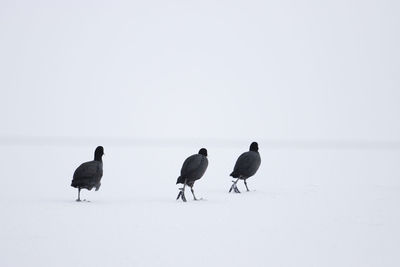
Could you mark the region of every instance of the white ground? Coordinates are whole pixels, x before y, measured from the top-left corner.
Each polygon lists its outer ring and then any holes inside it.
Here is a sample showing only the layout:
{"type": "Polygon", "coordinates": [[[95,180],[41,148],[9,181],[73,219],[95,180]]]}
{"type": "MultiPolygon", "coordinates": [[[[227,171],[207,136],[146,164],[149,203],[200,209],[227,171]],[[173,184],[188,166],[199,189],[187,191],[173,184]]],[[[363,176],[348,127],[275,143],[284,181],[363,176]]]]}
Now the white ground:
{"type": "Polygon", "coordinates": [[[271,149],[260,146],[263,161],[260,170],[248,183],[253,192],[238,194],[227,194],[231,181],[228,176],[238,155],[247,149],[247,145],[225,148],[209,147],[209,169],[195,187],[198,196],[205,201],[194,202],[188,192],[188,203],[174,201],[178,191],[175,182],[184,159],[197,151],[200,147],[145,146],[135,147],[109,146],[105,144],[104,175],[101,189],[97,192],[83,191],[83,197],[89,199],[90,203],[75,203],[76,190],[70,187],[71,174],[80,163],[92,158],[94,146],[2,146],[0,176],[0,266],[191,266],[342,266],[400,266],[400,150],[380,149],[349,150],[345,149],[271,149]]]}

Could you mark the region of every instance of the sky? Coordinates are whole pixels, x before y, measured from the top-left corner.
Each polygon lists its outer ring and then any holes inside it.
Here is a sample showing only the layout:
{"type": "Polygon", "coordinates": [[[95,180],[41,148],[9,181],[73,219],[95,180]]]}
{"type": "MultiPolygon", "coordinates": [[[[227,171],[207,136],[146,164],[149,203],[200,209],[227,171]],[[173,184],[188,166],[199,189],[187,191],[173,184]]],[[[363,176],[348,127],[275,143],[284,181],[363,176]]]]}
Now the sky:
{"type": "Polygon", "coordinates": [[[290,1],[84,1],[16,1],[0,0],[0,138],[10,136],[116,137],[189,138],[314,140],[377,140],[400,141],[400,49],[400,2],[384,0],[364,1],[290,1]]]}

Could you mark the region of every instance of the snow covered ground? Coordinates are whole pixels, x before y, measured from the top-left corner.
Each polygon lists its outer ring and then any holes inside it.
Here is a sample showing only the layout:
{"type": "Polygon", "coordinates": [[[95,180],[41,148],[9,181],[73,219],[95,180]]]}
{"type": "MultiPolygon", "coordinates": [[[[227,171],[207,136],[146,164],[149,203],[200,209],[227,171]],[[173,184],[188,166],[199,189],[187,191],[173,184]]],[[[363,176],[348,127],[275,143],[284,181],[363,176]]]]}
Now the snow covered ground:
{"type": "Polygon", "coordinates": [[[1,0],[0,8],[0,267],[88,267],[92,266],[179,267],[247,266],[252,267],[400,267],[400,74],[400,1],[387,0],[355,1],[276,0],[200,1],[107,1],[1,0]],[[179,187],[175,183],[185,158],[197,152],[203,146],[209,150],[209,168],[205,175],[195,186],[196,193],[203,201],[193,202],[189,192],[187,204],[175,200],[179,187]],[[69,186],[74,170],[81,163],[92,159],[96,145],[105,146],[104,175],[99,192],[82,191],[82,197],[92,202],[76,203],[77,190],[69,186]],[[238,156],[248,149],[251,141],[259,141],[262,163],[259,172],[249,180],[250,193],[227,194],[232,181],[229,176],[238,156]]]}
{"type": "MultiPolygon", "coordinates": [[[[104,171],[102,186],[98,192],[83,191],[82,196],[92,202],[75,203],[77,191],[69,186],[74,169],[83,161],[91,160],[95,145],[69,146],[64,145],[40,146],[1,146],[0,193],[0,266],[250,266],[400,266],[400,224],[400,149],[299,149],[265,147],[260,143],[262,165],[255,177],[249,180],[249,187],[254,191],[240,194],[227,194],[232,181],[228,176],[238,155],[248,148],[248,143],[229,147],[208,146],[210,164],[205,176],[195,184],[196,194],[206,200],[194,202],[189,194],[187,204],[175,200],[178,190],[175,182],[184,158],[198,151],[198,146],[114,146],[105,144],[104,171]]],[[[242,182],[238,188],[244,189],[242,182]]]]}

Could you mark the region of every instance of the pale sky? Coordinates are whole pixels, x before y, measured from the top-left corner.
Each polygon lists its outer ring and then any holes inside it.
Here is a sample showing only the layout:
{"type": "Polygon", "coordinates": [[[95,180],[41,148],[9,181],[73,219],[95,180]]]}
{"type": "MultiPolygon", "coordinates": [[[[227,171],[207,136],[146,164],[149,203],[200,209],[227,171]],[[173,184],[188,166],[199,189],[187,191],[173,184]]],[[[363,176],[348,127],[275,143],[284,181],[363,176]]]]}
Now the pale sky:
{"type": "Polygon", "coordinates": [[[241,138],[367,140],[400,140],[400,1],[336,1],[131,1],[10,1],[0,0],[0,135],[45,136],[208,138],[241,138]]]}

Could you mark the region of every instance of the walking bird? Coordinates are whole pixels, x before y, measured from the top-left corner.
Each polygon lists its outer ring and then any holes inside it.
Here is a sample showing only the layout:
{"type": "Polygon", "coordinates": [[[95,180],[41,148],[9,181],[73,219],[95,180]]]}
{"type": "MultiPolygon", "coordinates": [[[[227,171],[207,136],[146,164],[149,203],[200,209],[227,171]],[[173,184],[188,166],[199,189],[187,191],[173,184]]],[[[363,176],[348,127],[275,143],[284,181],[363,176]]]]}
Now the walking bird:
{"type": "Polygon", "coordinates": [[[247,191],[249,191],[246,180],[257,172],[261,163],[261,159],[260,155],[258,151],[258,146],[257,142],[251,143],[249,151],[244,153],[240,155],[235,164],[233,172],[229,175],[233,177],[238,179],[232,181],[233,183],[229,191],[229,194],[232,190],[236,193],[240,193],[237,187],[238,180],[243,180],[246,187],[247,191]]]}
{"type": "Polygon", "coordinates": [[[194,200],[198,200],[195,195],[193,188],[195,181],[201,178],[204,174],[208,166],[207,151],[205,148],[201,148],[198,153],[193,155],[189,157],[185,160],[181,169],[181,174],[178,178],[176,184],[184,184],[180,191],[177,197],[177,201],[180,197],[186,203],[185,190],[186,185],[190,187],[194,198],[194,200]]]}
{"type": "Polygon", "coordinates": [[[94,156],[94,160],[92,161],[86,162],[82,164],[76,169],[74,173],[73,178],[71,185],[73,187],[78,188],[78,199],[75,201],[81,201],[80,197],[80,193],[81,189],[86,189],[90,191],[94,186],[96,191],[98,191],[101,185],[100,181],[103,175],[103,166],[102,157],[104,154],[104,150],[102,146],[98,146],[95,151],[94,156]]]}

